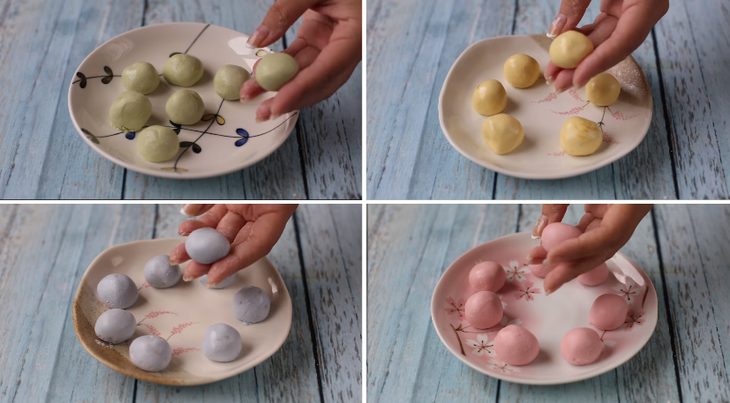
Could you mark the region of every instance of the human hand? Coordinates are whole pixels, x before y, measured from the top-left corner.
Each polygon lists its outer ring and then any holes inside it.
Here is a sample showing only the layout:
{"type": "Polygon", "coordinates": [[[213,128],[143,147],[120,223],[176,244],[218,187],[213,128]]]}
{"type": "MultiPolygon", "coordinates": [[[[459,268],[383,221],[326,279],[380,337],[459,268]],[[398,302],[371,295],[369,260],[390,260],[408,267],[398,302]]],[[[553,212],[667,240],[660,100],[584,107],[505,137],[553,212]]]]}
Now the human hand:
{"type": "MultiPolygon", "coordinates": [[[[182,211],[189,216],[200,216],[196,219],[185,221],[179,225],[179,234],[186,236],[196,229],[204,227],[212,227],[224,235],[231,243],[231,250],[229,255],[212,264],[203,264],[193,261],[187,265],[183,274],[183,281],[190,281],[208,273],[208,285],[215,285],[230,275],[252,264],[269,253],[281,235],[287,222],[296,209],[297,205],[247,205],[233,204],[229,205],[218,204],[214,205],[185,205],[182,211]]],[[[184,242],[177,245],[169,255],[171,264],[179,264],[190,260],[184,242]]]]}
{"type": "MultiPolygon", "coordinates": [[[[594,76],[606,70],[622,61],[641,45],[653,27],[668,10],[669,6],[668,0],[601,0],[600,13],[592,23],[577,29],[588,37],[594,44],[594,51],[590,54],[574,69],[562,69],[550,62],[545,70],[545,80],[553,83],[556,91],[564,91],[572,85],[582,87],[594,76]]],[[[549,37],[554,37],[565,31],[574,30],[584,14],[591,0],[562,0],[559,13],[550,27],[549,37]]]]}
{"type": "MultiPolygon", "coordinates": [[[[295,58],[300,69],[297,75],[280,89],[274,97],[265,101],[257,108],[256,119],[260,121],[270,119],[299,108],[314,104],[331,96],[339,87],[345,83],[361,60],[361,33],[362,25],[361,0],[277,0],[268,12],[262,23],[249,39],[249,44],[258,47],[266,46],[281,38],[289,27],[303,14],[303,20],[295,39],[284,52],[295,58]]],[[[249,100],[264,92],[255,80],[251,79],[245,82],[240,91],[241,103],[249,100]]]]}
{"type": "MultiPolygon", "coordinates": [[[[543,284],[546,295],[556,290],[563,284],[583,273],[590,271],[612,257],[630,238],[643,217],[649,212],[652,206],[635,204],[625,205],[599,204],[601,205],[586,205],[584,214],[576,226],[583,232],[579,237],[565,241],[547,252],[542,246],[535,247],[530,252],[528,258],[530,264],[546,264],[554,267],[545,278],[543,284]]],[[[567,209],[567,205],[543,205],[542,215],[533,231],[533,236],[540,237],[543,229],[549,224],[555,222],[561,222],[567,209]]]]}

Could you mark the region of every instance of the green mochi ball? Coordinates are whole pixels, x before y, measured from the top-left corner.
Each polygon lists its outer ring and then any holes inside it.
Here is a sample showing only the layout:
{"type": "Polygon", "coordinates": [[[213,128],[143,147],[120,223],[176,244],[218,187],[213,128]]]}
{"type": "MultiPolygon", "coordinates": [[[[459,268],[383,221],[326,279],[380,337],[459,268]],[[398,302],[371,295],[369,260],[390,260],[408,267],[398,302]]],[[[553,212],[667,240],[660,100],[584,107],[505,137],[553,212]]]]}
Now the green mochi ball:
{"type": "Polygon", "coordinates": [[[135,143],[138,152],[142,158],[150,162],[162,162],[167,161],[176,156],[180,148],[177,135],[172,129],[164,126],[153,125],[146,128],[137,134],[135,143]]]}
{"type": "Polygon", "coordinates": [[[169,120],[175,123],[185,125],[192,125],[198,123],[201,119],[204,113],[204,104],[202,99],[198,93],[189,89],[183,89],[177,91],[172,94],[166,103],[165,109],[168,116],[169,120]]]}
{"type": "Polygon", "coordinates": [[[154,67],[150,63],[144,62],[137,62],[125,67],[122,73],[122,82],[125,88],[131,91],[135,91],[144,94],[148,94],[154,91],[158,87],[160,80],[158,73],[154,67]]]}
{"type": "Polygon", "coordinates": [[[174,85],[185,87],[189,87],[195,85],[202,77],[204,72],[202,62],[196,57],[184,54],[175,54],[166,61],[163,70],[163,75],[168,82],[174,85]]]}
{"type": "Polygon", "coordinates": [[[222,67],[217,71],[214,77],[214,87],[217,94],[226,100],[233,101],[240,99],[240,89],[244,82],[250,78],[250,74],[246,70],[239,66],[229,64],[222,67]]]}
{"type": "Polygon", "coordinates": [[[255,67],[255,71],[254,76],[258,84],[267,91],[277,91],[297,74],[299,67],[295,59],[291,56],[285,53],[271,53],[266,55],[258,61],[255,67]]]}
{"type": "Polygon", "coordinates": [[[138,131],[146,124],[152,113],[152,106],[150,101],[146,96],[134,91],[125,91],[114,101],[109,111],[109,119],[111,126],[123,131],[138,131]]]}

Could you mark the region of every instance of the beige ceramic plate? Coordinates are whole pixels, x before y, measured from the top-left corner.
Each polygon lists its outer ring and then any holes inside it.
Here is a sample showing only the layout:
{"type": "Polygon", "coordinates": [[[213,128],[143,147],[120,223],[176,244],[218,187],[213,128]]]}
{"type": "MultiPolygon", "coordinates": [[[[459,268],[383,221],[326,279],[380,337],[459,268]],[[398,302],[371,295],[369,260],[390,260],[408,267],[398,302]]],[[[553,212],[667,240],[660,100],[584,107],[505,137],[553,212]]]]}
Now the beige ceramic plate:
{"type": "Polygon", "coordinates": [[[642,276],[647,287],[621,284],[612,276],[604,283],[595,287],[586,287],[574,280],[567,283],[550,296],[544,296],[541,278],[534,276],[524,262],[524,258],[538,242],[527,233],[519,233],[499,238],[471,249],[454,261],[445,271],[434,289],[431,305],[432,322],[440,339],[453,355],[472,368],[492,377],[512,382],[537,385],[560,384],[584,380],[607,372],[625,363],[641,350],[651,338],[658,320],[658,305],[656,291],[648,276],[619,252],[607,262],[609,268],[642,276]],[[631,309],[624,325],[613,331],[598,331],[605,345],[602,354],[596,362],[583,366],[573,366],[566,362],[560,354],[560,342],[565,333],[576,327],[591,327],[588,318],[590,308],[595,298],[606,293],[616,294],[625,298],[631,309]],[[501,323],[490,329],[474,329],[464,317],[464,303],[473,292],[468,288],[468,273],[476,263],[485,260],[496,261],[504,266],[509,280],[498,292],[506,313],[501,323]],[[499,330],[507,324],[520,324],[532,332],[539,339],[541,351],[535,361],[525,366],[512,366],[501,361],[494,355],[494,339],[499,330]]]}
{"type": "Polygon", "coordinates": [[[606,109],[587,103],[583,89],[570,90],[558,95],[542,78],[529,89],[514,89],[503,78],[503,63],[510,56],[517,53],[525,53],[535,58],[543,69],[547,65],[550,40],[543,35],[499,37],[480,41],[467,48],[457,59],[449,71],[442,88],[439,101],[439,116],[442,129],[449,142],[464,156],[482,166],[507,175],[529,179],[555,179],[580,175],[607,165],[629,153],[641,143],[649,128],[652,114],[652,99],[648,84],[638,64],[630,57],[608,71],[621,82],[622,92],[618,102],[606,109]],[[471,108],[471,94],[480,81],[497,78],[504,86],[509,100],[505,112],[519,119],[525,130],[525,141],[512,153],[498,156],[481,139],[481,125],[484,118],[471,108]],[[559,131],[565,119],[571,116],[580,116],[604,124],[604,143],[594,155],[583,157],[575,157],[562,153],[559,142],[559,131]]]}
{"type": "MultiPolygon", "coordinates": [[[[71,81],[68,97],[70,115],[78,132],[89,146],[106,158],[126,168],[149,175],[171,178],[202,178],[216,176],[240,170],[253,164],[275,151],[286,139],[294,127],[299,113],[293,112],[271,121],[259,123],[255,121],[255,111],[259,104],[274,94],[268,92],[250,102],[224,101],[215,93],[212,82],[215,72],[225,64],[237,64],[251,72],[254,63],[271,50],[248,47],[246,43],[248,36],[223,27],[200,23],[169,23],[148,26],[129,31],[111,39],[96,49],[80,64],[71,81]],[[151,163],[143,160],[136,154],[135,143],[136,132],[123,133],[108,124],[108,110],[114,99],[124,90],[120,76],[125,66],[140,61],[150,62],[161,72],[164,63],[173,52],[187,52],[203,61],[205,74],[199,83],[190,88],[198,92],[204,100],[206,111],[205,119],[194,126],[182,126],[179,131],[181,146],[179,159],[161,163],[151,163]]],[[[153,104],[153,114],[147,125],[159,124],[173,127],[166,117],[164,106],[172,92],[181,88],[167,84],[163,78],[157,90],[148,96],[153,104]]]]}
{"type": "Polygon", "coordinates": [[[181,282],[176,286],[168,289],[156,289],[146,285],[143,274],[143,267],[147,260],[156,255],[167,254],[181,239],[158,239],[135,242],[114,246],[101,253],[90,265],[82,278],[73,303],[73,317],[76,334],[83,347],[93,356],[105,365],[125,375],[149,382],[170,385],[197,385],[215,382],[241,373],[262,362],[276,352],[288,337],[292,318],[292,308],[290,296],[277,270],[264,258],[238,273],[236,282],[227,288],[218,290],[208,289],[197,280],[189,283],[181,282]],[[138,301],[129,310],[139,323],[133,339],[121,344],[112,346],[97,339],[93,327],[99,315],[107,309],[96,298],[96,284],[109,273],[122,273],[128,275],[141,288],[138,301]],[[173,351],[173,358],[168,369],[158,373],[146,372],[134,366],[128,359],[128,345],[134,338],[146,334],[156,334],[168,339],[173,351]],[[238,359],[229,363],[217,363],[207,360],[200,348],[207,326],[219,322],[229,324],[238,330],[243,339],[243,351],[238,359]],[[235,318],[233,310],[233,294],[244,285],[254,285],[268,292],[272,299],[270,316],[263,322],[246,326],[235,318]]]}

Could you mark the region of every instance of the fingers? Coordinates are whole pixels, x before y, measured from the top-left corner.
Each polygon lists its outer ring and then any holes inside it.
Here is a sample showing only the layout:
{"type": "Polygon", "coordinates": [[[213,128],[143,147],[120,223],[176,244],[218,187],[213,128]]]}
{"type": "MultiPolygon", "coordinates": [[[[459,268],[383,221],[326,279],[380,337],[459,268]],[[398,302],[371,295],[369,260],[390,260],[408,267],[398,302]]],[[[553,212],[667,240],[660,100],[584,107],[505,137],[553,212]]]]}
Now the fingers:
{"type": "Polygon", "coordinates": [[[183,275],[183,281],[189,282],[204,275],[209,272],[211,266],[207,264],[202,264],[198,262],[191,260],[185,268],[183,275]]]}
{"type": "Polygon", "coordinates": [[[214,206],[213,204],[187,204],[182,207],[181,211],[184,215],[188,216],[193,217],[200,215],[214,206]]]}
{"type": "Polygon", "coordinates": [[[546,204],[542,206],[542,212],[540,217],[536,225],[533,229],[532,233],[533,237],[540,237],[544,228],[549,224],[555,222],[561,222],[567,210],[568,206],[567,204],[546,204]]]}
{"type": "Polygon", "coordinates": [[[544,280],[543,285],[546,295],[548,295],[560,288],[563,284],[572,280],[579,275],[591,270],[607,260],[608,259],[601,256],[597,256],[589,258],[583,259],[571,262],[566,262],[556,265],[556,267],[547,274],[544,280]]]}
{"type": "Polygon", "coordinates": [[[219,205],[215,205],[195,220],[187,220],[180,224],[179,229],[179,233],[182,235],[188,235],[195,230],[202,227],[210,227],[215,228],[218,224],[218,223],[228,211],[227,206],[220,204],[219,205]]]}
{"type": "Polygon", "coordinates": [[[575,260],[595,255],[604,251],[611,257],[618,249],[617,243],[614,235],[611,230],[602,225],[594,230],[582,234],[577,238],[567,240],[554,247],[548,254],[548,261],[553,264],[575,260]]]}
{"type": "Polygon", "coordinates": [[[528,264],[540,264],[544,261],[547,256],[547,252],[542,246],[538,246],[531,249],[528,254],[528,264]]]}
{"type": "Polygon", "coordinates": [[[265,214],[259,217],[253,222],[246,225],[235,239],[232,251],[228,256],[215,263],[211,266],[208,279],[210,284],[216,284],[232,274],[249,266],[269,253],[280,237],[293,210],[286,209],[265,214]]]}
{"type": "Polygon", "coordinates": [[[252,46],[259,47],[267,46],[281,38],[289,27],[308,9],[318,3],[318,0],[276,0],[268,11],[261,24],[254,32],[248,40],[248,44],[252,46]]]}
{"type": "Polygon", "coordinates": [[[604,71],[617,64],[630,55],[632,51],[640,46],[650,31],[656,21],[648,22],[644,11],[634,8],[625,12],[616,22],[611,30],[614,19],[606,18],[601,26],[606,26],[599,31],[598,25],[593,33],[598,38],[605,36],[605,40],[600,43],[593,52],[584,59],[575,70],[573,85],[582,86],[586,84],[590,78],[604,71]],[[612,31],[606,37],[608,29],[612,31]]]}
{"type": "Polygon", "coordinates": [[[563,69],[558,72],[556,76],[553,77],[553,85],[556,92],[562,92],[566,90],[571,87],[573,79],[574,71],[573,69],[563,69]]]}
{"type": "Polygon", "coordinates": [[[246,222],[246,221],[242,216],[237,213],[232,211],[228,211],[224,216],[218,223],[216,230],[221,233],[227,238],[229,242],[233,242],[239,232],[246,222]]]}
{"type": "Polygon", "coordinates": [[[561,33],[575,28],[582,18],[591,0],[562,0],[558,14],[552,22],[547,35],[548,37],[553,38],[561,33]]]}
{"type": "MultiPolygon", "coordinates": [[[[288,54],[295,58],[300,69],[305,68],[310,65],[316,56],[310,57],[304,57],[299,53],[306,47],[306,43],[302,38],[298,38],[287,48],[282,52],[288,54]]],[[[267,91],[261,87],[255,79],[255,73],[256,65],[254,64],[252,75],[252,78],[246,81],[241,88],[240,93],[240,102],[245,102],[250,100],[267,91]]]]}
{"type": "Polygon", "coordinates": [[[169,257],[170,264],[176,265],[184,262],[190,260],[190,256],[188,255],[186,251],[184,242],[176,245],[174,249],[170,252],[169,257]]]}

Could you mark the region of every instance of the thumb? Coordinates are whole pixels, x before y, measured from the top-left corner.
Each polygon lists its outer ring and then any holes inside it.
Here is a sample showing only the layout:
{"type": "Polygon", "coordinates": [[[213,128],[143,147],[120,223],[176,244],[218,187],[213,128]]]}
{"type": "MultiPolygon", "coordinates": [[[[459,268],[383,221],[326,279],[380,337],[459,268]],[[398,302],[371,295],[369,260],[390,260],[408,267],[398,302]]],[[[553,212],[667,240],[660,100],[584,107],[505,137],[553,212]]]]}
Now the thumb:
{"type": "Polygon", "coordinates": [[[248,44],[252,46],[259,47],[267,46],[282,37],[286,31],[305,11],[319,2],[318,0],[277,0],[269,9],[262,22],[248,40],[248,44]]]}
{"type": "Polygon", "coordinates": [[[550,29],[548,33],[548,37],[553,38],[563,32],[574,29],[578,24],[582,18],[591,0],[562,0],[559,11],[557,15],[551,24],[550,29]]]}

